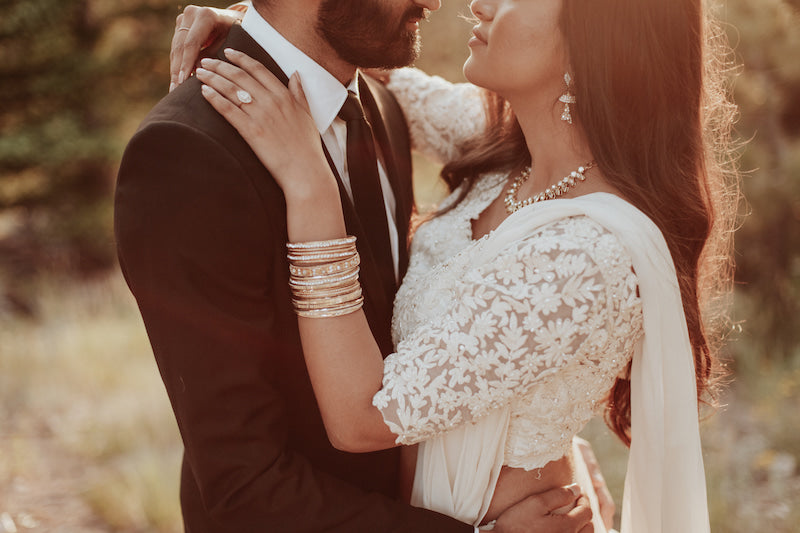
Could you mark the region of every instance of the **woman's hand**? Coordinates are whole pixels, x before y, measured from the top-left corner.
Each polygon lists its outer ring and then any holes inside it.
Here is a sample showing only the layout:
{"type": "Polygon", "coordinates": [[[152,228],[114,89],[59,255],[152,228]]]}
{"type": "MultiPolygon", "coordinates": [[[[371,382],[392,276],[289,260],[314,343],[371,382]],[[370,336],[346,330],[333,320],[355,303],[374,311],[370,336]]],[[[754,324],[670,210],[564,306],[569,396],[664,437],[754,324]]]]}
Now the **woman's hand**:
{"type": "Polygon", "coordinates": [[[210,57],[215,56],[232,26],[243,18],[243,10],[221,9],[188,5],[176,20],[176,28],[173,36],[170,53],[170,92],[189,77],[202,57],[210,57]]]}
{"type": "Polygon", "coordinates": [[[282,189],[286,200],[290,239],[296,242],[334,238],[344,235],[344,224],[337,182],[324,154],[319,132],[311,116],[299,76],[295,74],[291,77],[288,89],[262,64],[239,51],[227,49],[223,52],[231,63],[209,58],[203,59],[196,73],[197,79],[203,83],[202,94],[211,105],[236,128],[282,189]]]}
{"type": "Polygon", "coordinates": [[[276,76],[260,63],[240,51],[226,49],[224,53],[231,63],[209,58],[203,59],[196,75],[203,84],[202,94],[211,105],[232,124],[247,142],[283,190],[286,196],[306,195],[312,190],[326,183],[336,184],[323,152],[320,135],[311,116],[299,75],[292,75],[288,90],[276,76]]]}

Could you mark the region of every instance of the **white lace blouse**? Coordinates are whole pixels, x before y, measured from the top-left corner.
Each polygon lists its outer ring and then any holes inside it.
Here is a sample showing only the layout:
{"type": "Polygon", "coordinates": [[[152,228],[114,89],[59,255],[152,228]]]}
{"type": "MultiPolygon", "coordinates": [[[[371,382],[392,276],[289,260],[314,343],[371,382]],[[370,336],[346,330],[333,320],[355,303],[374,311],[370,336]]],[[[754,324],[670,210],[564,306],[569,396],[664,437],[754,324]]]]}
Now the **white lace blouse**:
{"type": "MultiPolygon", "coordinates": [[[[397,351],[386,359],[382,390],[373,399],[400,444],[417,443],[510,408],[503,463],[517,468],[536,469],[570,452],[572,439],[601,407],[617,376],[627,367],[642,332],[642,313],[630,257],[615,235],[586,216],[571,216],[549,223],[487,258],[483,248],[489,236],[473,242],[471,222],[498,196],[508,176],[491,174],[482,176],[464,200],[451,211],[422,225],[414,235],[409,270],[396,297],[393,330],[397,351]]],[[[410,68],[393,73],[390,86],[407,115],[415,148],[445,163],[456,155],[463,141],[484,128],[485,120],[479,91],[472,85],[454,85],[410,68]]],[[[458,190],[444,204],[453,200],[458,190]]]]}
{"type": "MultiPolygon", "coordinates": [[[[448,213],[421,226],[412,243],[410,268],[396,299],[393,329],[398,351],[387,358],[382,389],[373,399],[400,443],[420,442],[411,503],[478,525],[489,507],[502,465],[533,469],[569,452],[570,439],[602,405],[615,379],[630,361],[631,442],[622,506],[622,533],[710,532],[699,425],[694,363],[676,272],[667,244],[657,226],[637,208],[612,194],[598,193],[544,202],[519,209],[485,237],[473,242],[471,222],[500,194],[506,175],[483,175],[465,200],[448,213]]],[[[443,162],[458,156],[464,140],[486,129],[479,90],[469,85],[453,85],[409,68],[393,73],[390,86],[406,112],[415,148],[443,162]]],[[[576,477],[588,495],[592,493],[591,481],[576,456],[576,477]]],[[[594,519],[595,531],[604,532],[602,522],[594,519]]]]}

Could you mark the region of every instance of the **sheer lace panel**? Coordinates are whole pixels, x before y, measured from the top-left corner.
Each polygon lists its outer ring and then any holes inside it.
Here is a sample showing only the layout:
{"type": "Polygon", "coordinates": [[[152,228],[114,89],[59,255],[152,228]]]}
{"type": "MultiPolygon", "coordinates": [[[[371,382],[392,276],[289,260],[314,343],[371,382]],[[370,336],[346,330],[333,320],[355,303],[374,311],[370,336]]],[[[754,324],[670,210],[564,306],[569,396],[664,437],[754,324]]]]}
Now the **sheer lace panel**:
{"type": "Polygon", "coordinates": [[[465,141],[486,130],[486,118],[481,89],[469,83],[451,83],[438,76],[430,76],[419,70],[412,68],[406,68],[393,71],[387,86],[394,94],[401,106],[409,124],[413,148],[441,164],[457,158],[465,141]]]}
{"type": "Polygon", "coordinates": [[[508,465],[530,468],[554,454],[557,459],[568,449],[571,438],[593,416],[596,404],[601,403],[620,371],[626,366],[641,329],[641,310],[635,293],[636,283],[629,257],[614,236],[586,217],[571,217],[552,223],[493,258],[480,261],[483,240],[477,241],[417,279],[411,288],[398,294],[396,309],[406,319],[394,325],[399,342],[396,353],[386,358],[383,387],[373,400],[401,444],[412,444],[484,416],[501,406],[512,405],[512,424],[506,449],[508,465]],[[557,400],[544,402],[538,395],[557,400]]]}

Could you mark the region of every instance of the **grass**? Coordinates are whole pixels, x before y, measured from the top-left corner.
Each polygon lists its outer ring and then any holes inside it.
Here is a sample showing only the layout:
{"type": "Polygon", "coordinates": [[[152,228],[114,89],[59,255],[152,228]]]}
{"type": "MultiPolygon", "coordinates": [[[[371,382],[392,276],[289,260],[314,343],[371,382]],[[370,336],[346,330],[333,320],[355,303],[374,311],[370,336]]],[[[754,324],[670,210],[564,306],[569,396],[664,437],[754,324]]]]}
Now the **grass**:
{"type": "MultiPolygon", "coordinates": [[[[118,274],[80,284],[49,276],[35,285],[39,315],[35,321],[0,314],[0,517],[13,519],[19,527],[45,531],[174,533],[182,530],[178,500],[178,481],[181,446],[173,418],[135,305],[118,274]]],[[[800,352],[790,362],[776,362],[763,353],[754,335],[734,342],[736,379],[723,400],[728,406],[702,425],[712,529],[716,533],[755,531],[787,533],[800,531],[800,478],[796,464],[800,454],[800,352]]],[[[466,39],[470,26],[454,15],[468,12],[466,1],[447,3],[423,29],[426,46],[418,66],[452,80],[461,80],[460,65],[467,54],[466,39]]],[[[626,461],[626,449],[596,420],[583,432],[592,442],[616,502],[620,505],[626,461]]],[[[428,210],[445,192],[436,178],[437,166],[416,158],[415,188],[422,211],[428,210]]]]}
{"type": "Polygon", "coordinates": [[[177,430],[135,305],[119,275],[76,286],[52,280],[40,283],[38,294],[39,317],[35,320],[8,318],[0,322],[0,336],[3,340],[0,355],[0,421],[0,499],[0,509],[13,515],[28,514],[45,525],[50,518],[48,514],[67,512],[78,522],[100,524],[100,531],[137,531],[174,532],[182,530],[177,499],[180,446],[177,430]],[[41,498],[51,503],[41,509],[37,503],[41,498]],[[55,476],[61,481],[57,491],[52,487],[55,476]],[[16,508],[2,508],[16,502],[16,508]]]}
{"type": "MultiPolygon", "coordinates": [[[[74,524],[67,531],[176,532],[181,530],[178,497],[180,443],[170,409],[135,305],[119,275],[77,285],[50,280],[40,283],[38,303],[41,313],[36,321],[5,317],[0,324],[0,512],[44,526],[52,520],[74,524]]],[[[766,531],[785,533],[796,531],[800,513],[795,503],[800,499],[800,480],[796,467],[800,451],[800,431],[795,414],[800,411],[800,368],[789,364],[759,365],[756,359],[737,354],[738,370],[747,369],[726,393],[727,406],[702,425],[710,506],[714,532],[766,531]]],[[[616,501],[620,504],[626,459],[625,448],[596,419],[583,433],[592,441],[616,501]]]]}

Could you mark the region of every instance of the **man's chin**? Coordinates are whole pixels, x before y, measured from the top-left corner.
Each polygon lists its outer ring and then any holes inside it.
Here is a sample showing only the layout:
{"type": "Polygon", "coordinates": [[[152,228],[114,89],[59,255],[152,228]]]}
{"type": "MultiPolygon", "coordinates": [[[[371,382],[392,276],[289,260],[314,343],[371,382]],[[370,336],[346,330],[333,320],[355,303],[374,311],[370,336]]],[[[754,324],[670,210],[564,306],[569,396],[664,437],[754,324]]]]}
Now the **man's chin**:
{"type": "Polygon", "coordinates": [[[340,54],[342,59],[361,68],[391,69],[405,67],[414,63],[419,56],[420,48],[420,42],[415,33],[410,40],[404,40],[400,42],[395,41],[393,45],[377,50],[373,53],[365,53],[361,51],[354,53],[351,58],[345,57],[340,54]]]}

